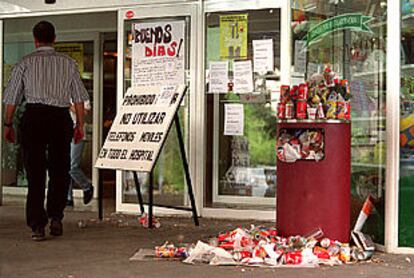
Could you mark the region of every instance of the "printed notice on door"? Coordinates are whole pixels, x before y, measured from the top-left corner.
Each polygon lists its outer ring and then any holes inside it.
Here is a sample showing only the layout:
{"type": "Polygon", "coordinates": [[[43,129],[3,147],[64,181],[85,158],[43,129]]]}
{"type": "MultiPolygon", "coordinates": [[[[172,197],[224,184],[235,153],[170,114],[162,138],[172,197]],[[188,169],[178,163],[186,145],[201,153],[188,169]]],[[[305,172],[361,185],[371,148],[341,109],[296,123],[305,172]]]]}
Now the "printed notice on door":
{"type": "Polygon", "coordinates": [[[125,96],[97,160],[95,167],[107,169],[126,170],[147,172],[151,172],[167,136],[169,129],[185,93],[186,87],[182,85],[180,86],[164,86],[142,87],[129,88],[125,96]]]}
{"type": "Polygon", "coordinates": [[[227,93],[228,89],[228,61],[211,61],[209,67],[210,82],[209,83],[209,93],[227,93]]]}
{"type": "Polygon", "coordinates": [[[264,74],[268,72],[273,72],[273,66],[274,68],[273,61],[274,57],[273,52],[273,40],[271,39],[267,39],[263,40],[253,40],[254,72],[261,74],[264,74]]]}
{"type": "Polygon", "coordinates": [[[224,135],[234,136],[241,135],[241,137],[244,133],[244,109],[243,104],[225,104],[225,116],[224,131],[224,135]]]}
{"type": "Polygon", "coordinates": [[[186,52],[185,45],[185,21],[173,21],[169,22],[147,23],[136,23],[132,24],[132,50],[131,81],[132,87],[144,86],[180,85],[185,83],[185,56],[186,52]]]}
{"type": "Polygon", "coordinates": [[[237,61],[233,63],[234,86],[234,92],[237,93],[249,93],[253,92],[253,78],[252,65],[251,60],[246,60],[248,61],[237,61]]]}

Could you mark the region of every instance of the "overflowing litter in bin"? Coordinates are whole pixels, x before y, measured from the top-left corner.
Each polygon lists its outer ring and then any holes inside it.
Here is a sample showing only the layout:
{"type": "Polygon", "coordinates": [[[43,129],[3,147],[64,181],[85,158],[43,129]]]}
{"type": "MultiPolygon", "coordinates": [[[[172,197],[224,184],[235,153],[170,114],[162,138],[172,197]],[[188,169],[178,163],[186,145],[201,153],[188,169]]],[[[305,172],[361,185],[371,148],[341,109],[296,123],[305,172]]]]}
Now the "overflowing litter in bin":
{"type": "Polygon", "coordinates": [[[348,80],[341,80],[338,74],[334,73],[330,68],[326,68],[322,74],[315,74],[310,77],[307,82],[299,85],[282,85],[280,89],[280,101],[277,107],[277,118],[283,120],[297,119],[301,120],[306,119],[312,120],[321,119],[329,119],[350,120],[351,114],[351,107],[350,103],[351,93],[351,89],[348,80]]]}
{"type": "Polygon", "coordinates": [[[314,160],[318,161],[324,158],[324,135],[322,129],[281,129],[280,132],[277,143],[277,156],[280,161],[287,162],[294,162],[301,159],[308,160],[314,160]]]}

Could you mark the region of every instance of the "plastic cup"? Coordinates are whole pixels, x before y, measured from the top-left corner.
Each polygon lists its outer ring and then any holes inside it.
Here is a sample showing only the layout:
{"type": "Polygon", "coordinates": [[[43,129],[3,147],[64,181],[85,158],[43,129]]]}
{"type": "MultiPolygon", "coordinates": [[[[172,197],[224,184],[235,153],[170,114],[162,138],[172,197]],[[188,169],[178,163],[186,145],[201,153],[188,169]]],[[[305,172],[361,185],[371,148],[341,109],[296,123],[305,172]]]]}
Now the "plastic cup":
{"type": "Polygon", "coordinates": [[[316,108],[308,107],[307,110],[308,115],[308,119],[312,119],[312,120],[316,119],[316,114],[317,110],[316,108]]]}

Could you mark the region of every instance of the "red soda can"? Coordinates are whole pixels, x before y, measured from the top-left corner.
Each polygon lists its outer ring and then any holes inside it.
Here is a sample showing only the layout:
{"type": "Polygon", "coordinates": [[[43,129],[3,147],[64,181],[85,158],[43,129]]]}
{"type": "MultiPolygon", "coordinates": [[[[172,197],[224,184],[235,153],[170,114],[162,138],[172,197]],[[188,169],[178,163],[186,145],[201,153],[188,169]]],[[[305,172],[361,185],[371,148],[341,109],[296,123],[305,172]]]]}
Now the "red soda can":
{"type": "Polygon", "coordinates": [[[218,238],[219,243],[220,242],[227,240],[230,236],[231,235],[227,232],[228,233],[218,235],[217,240],[218,238]]]}
{"type": "Polygon", "coordinates": [[[276,237],[278,234],[276,228],[270,228],[269,231],[270,236],[276,237]]]}
{"type": "Polygon", "coordinates": [[[293,252],[289,252],[285,254],[285,263],[288,264],[292,264],[294,265],[302,263],[302,255],[301,251],[297,251],[293,252]]]}
{"type": "Polygon", "coordinates": [[[304,100],[299,100],[297,101],[296,110],[296,118],[299,119],[306,119],[307,107],[307,102],[304,100]]]}
{"type": "Polygon", "coordinates": [[[252,239],[248,237],[245,237],[243,236],[240,241],[240,245],[243,247],[247,247],[248,246],[253,245],[252,239]]]}
{"type": "Polygon", "coordinates": [[[282,102],[281,101],[278,105],[277,113],[277,117],[280,119],[285,119],[286,113],[286,103],[282,102]]]}
{"type": "Polygon", "coordinates": [[[296,85],[295,85],[291,87],[289,94],[289,98],[293,100],[296,100],[298,97],[298,91],[299,87],[296,85]]]}
{"type": "Polygon", "coordinates": [[[239,251],[234,253],[233,257],[236,261],[240,261],[246,258],[248,258],[252,257],[252,256],[251,252],[247,251],[239,251]]]}
{"type": "Polygon", "coordinates": [[[351,106],[349,101],[346,101],[345,104],[345,118],[346,120],[350,120],[351,114],[351,106]]]}
{"type": "Polygon", "coordinates": [[[306,84],[300,84],[299,87],[298,100],[307,100],[308,98],[308,85],[306,84]]]}
{"type": "Polygon", "coordinates": [[[286,119],[290,119],[294,118],[294,106],[293,101],[292,103],[291,101],[287,103],[285,109],[285,117],[286,119]]]}
{"type": "Polygon", "coordinates": [[[234,249],[234,247],[235,241],[227,241],[229,242],[224,242],[219,245],[220,248],[226,249],[230,249],[230,250],[234,249]]]}
{"type": "Polygon", "coordinates": [[[287,85],[282,85],[280,89],[280,101],[286,103],[286,101],[287,101],[289,97],[290,87],[287,85]]]}

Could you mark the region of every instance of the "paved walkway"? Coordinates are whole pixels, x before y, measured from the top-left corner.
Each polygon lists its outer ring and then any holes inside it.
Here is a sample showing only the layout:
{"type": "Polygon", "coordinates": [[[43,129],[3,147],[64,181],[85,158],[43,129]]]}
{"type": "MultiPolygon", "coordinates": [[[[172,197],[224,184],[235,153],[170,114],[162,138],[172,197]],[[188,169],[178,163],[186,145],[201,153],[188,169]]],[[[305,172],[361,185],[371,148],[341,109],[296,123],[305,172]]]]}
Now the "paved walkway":
{"type": "Polygon", "coordinates": [[[414,277],[414,256],[376,253],[375,258],[376,262],[354,265],[330,267],[323,267],[316,269],[263,269],[243,267],[217,267],[199,264],[193,266],[174,261],[129,262],[129,258],[140,248],[152,248],[168,240],[176,242],[195,242],[199,239],[205,239],[222,231],[232,229],[240,225],[248,225],[252,221],[228,221],[205,219],[201,219],[201,227],[195,227],[190,218],[161,218],[161,229],[147,230],[139,226],[135,218],[129,217],[111,217],[119,221],[108,221],[100,223],[90,222],[96,217],[96,213],[88,211],[68,211],[65,218],[63,238],[49,238],[43,242],[33,242],[30,238],[30,230],[25,226],[24,215],[24,207],[17,204],[6,204],[0,207],[0,277],[125,277],[258,277],[399,277],[414,277]],[[78,227],[79,220],[85,221],[88,225],[83,228],[78,227]]]}

